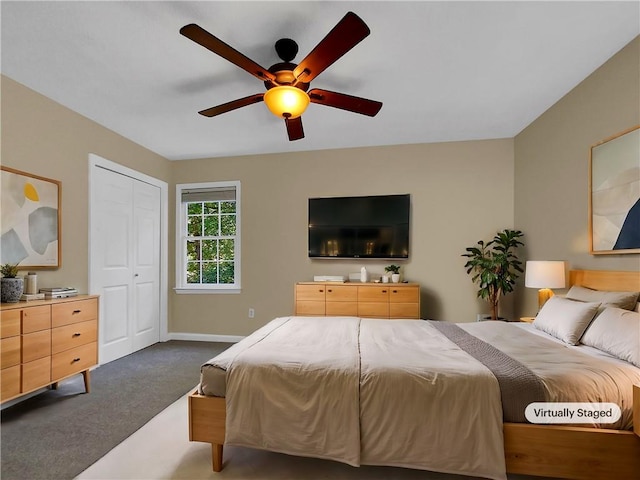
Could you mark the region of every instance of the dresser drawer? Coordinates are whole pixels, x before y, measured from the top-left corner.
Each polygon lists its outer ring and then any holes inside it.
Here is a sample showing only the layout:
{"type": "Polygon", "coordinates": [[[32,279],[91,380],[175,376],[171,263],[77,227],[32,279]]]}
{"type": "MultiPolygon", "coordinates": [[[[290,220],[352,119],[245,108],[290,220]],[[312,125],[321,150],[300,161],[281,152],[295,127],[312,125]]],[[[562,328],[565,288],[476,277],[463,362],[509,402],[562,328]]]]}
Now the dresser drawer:
{"type": "Polygon", "coordinates": [[[21,368],[20,364],[12,367],[2,369],[0,373],[1,377],[1,387],[0,400],[3,401],[6,399],[14,397],[20,394],[21,390],[21,385],[20,376],[21,368]]]}
{"type": "Polygon", "coordinates": [[[22,391],[25,392],[49,385],[51,382],[51,357],[47,356],[27,363],[23,363],[22,368],[22,391]]]}
{"type": "Polygon", "coordinates": [[[56,327],[97,319],[98,311],[98,307],[97,298],[84,300],[68,302],[52,305],[52,327],[56,327]]]}
{"type": "Polygon", "coordinates": [[[385,286],[359,286],[357,288],[358,302],[382,302],[389,303],[389,292],[390,288],[385,286]]]}
{"type": "Polygon", "coordinates": [[[47,356],[47,357],[51,355],[51,331],[50,329],[23,335],[22,338],[22,363],[26,363],[47,356]]]}
{"type": "Polygon", "coordinates": [[[0,338],[12,337],[20,334],[20,328],[21,312],[20,308],[15,310],[8,310],[0,312],[0,338]]]}
{"type": "Polygon", "coordinates": [[[52,328],[51,327],[51,308],[48,304],[44,306],[24,308],[22,311],[22,333],[25,334],[52,328]]]}
{"type": "Polygon", "coordinates": [[[389,301],[392,303],[419,303],[419,288],[415,287],[395,287],[391,286],[390,289],[390,294],[389,301]]]}
{"type": "Polygon", "coordinates": [[[97,319],[84,322],[78,323],[52,329],[51,349],[53,354],[55,354],[78,346],[97,341],[97,319]]]}
{"type": "Polygon", "coordinates": [[[88,369],[97,363],[97,343],[90,343],[59,353],[52,355],[51,374],[52,378],[56,379],[60,379],[88,369]]]}
{"type": "Polygon", "coordinates": [[[0,341],[0,368],[4,369],[15,365],[19,365],[21,360],[20,358],[21,338],[19,335],[14,337],[4,338],[0,341]]]}

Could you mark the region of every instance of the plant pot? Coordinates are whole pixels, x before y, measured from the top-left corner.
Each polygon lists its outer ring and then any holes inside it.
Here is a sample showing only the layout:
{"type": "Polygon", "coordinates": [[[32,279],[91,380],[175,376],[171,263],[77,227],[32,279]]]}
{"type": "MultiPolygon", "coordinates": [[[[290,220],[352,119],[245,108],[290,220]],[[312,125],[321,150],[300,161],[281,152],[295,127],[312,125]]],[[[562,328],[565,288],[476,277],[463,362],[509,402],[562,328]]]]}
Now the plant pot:
{"type": "Polygon", "coordinates": [[[2,303],[17,303],[20,299],[23,293],[24,284],[24,280],[20,276],[15,278],[0,278],[0,298],[2,303]]]}
{"type": "Polygon", "coordinates": [[[400,279],[400,274],[392,274],[391,277],[392,283],[399,283],[400,279]]]}

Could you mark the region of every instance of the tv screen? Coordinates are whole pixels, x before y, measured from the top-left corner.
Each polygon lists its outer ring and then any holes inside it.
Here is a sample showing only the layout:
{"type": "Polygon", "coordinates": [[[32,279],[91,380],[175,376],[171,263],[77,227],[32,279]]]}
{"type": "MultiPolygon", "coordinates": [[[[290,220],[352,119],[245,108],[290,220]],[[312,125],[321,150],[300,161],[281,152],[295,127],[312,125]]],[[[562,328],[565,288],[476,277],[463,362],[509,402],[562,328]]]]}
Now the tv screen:
{"type": "Polygon", "coordinates": [[[308,229],[309,257],[324,258],[409,258],[409,234],[410,194],[396,195],[350,197],[310,198],[308,211],[309,215],[308,229]]]}

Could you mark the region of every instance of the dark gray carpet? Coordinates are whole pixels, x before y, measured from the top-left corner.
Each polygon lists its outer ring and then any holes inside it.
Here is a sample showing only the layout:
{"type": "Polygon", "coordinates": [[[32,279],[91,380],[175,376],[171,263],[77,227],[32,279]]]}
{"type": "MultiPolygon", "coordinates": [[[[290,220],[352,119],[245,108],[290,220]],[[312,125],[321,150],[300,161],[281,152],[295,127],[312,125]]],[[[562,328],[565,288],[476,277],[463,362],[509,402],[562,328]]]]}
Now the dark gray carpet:
{"type": "Polygon", "coordinates": [[[91,372],[91,394],[85,394],[82,376],[78,375],[60,383],[57,391],[50,390],[3,410],[1,417],[1,480],[72,479],[95,462],[165,408],[186,393],[199,382],[199,366],[231,345],[226,343],[171,341],[157,344],[97,368],[91,372]]]}

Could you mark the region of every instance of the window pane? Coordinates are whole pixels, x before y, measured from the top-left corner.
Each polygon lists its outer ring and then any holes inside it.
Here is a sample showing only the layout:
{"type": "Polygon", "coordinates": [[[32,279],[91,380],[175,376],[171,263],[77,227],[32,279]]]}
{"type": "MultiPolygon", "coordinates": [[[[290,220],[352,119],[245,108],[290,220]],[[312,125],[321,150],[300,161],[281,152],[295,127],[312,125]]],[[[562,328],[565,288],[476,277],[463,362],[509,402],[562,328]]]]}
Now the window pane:
{"type": "Polygon", "coordinates": [[[205,215],[210,214],[215,214],[219,213],[219,202],[205,202],[204,205],[203,211],[205,215]]]}
{"type": "Polygon", "coordinates": [[[230,261],[234,260],[234,253],[235,241],[231,239],[221,239],[219,242],[219,260],[225,260],[230,261]]]}
{"type": "Polygon", "coordinates": [[[201,246],[199,240],[187,240],[187,261],[196,261],[201,259],[201,246]]]}
{"type": "Polygon", "coordinates": [[[204,262],[202,269],[202,284],[213,284],[218,283],[217,278],[217,264],[214,262],[204,262]]]}
{"type": "Polygon", "coordinates": [[[236,215],[221,215],[221,235],[226,236],[232,236],[236,234],[236,215]]]}
{"type": "Polygon", "coordinates": [[[187,262],[187,283],[200,283],[200,262],[187,262]]]}
{"type": "Polygon", "coordinates": [[[202,240],[202,260],[217,260],[217,240],[202,240]]]}
{"type": "Polygon", "coordinates": [[[220,284],[230,284],[234,283],[234,262],[220,262],[220,284]]]}
{"type": "Polygon", "coordinates": [[[224,213],[236,213],[236,202],[234,201],[232,202],[221,202],[221,212],[224,213]]]}
{"type": "Polygon", "coordinates": [[[198,203],[188,203],[187,206],[187,212],[189,215],[196,214],[201,214],[202,212],[202,205],[199,201],[198,203]]]}
{"type": "Polygon", "coordinates": [[[219,236],[218,226],[219,228],[219,217],[216,215],[212,216],[204,216],[204,236],[219,236]]]}
{"type": "Polygon", "coordinates": [[[189,216],[187,219],[187,234],[190,236],[202,236],[202,217],[198,216],[189,216]]]}

